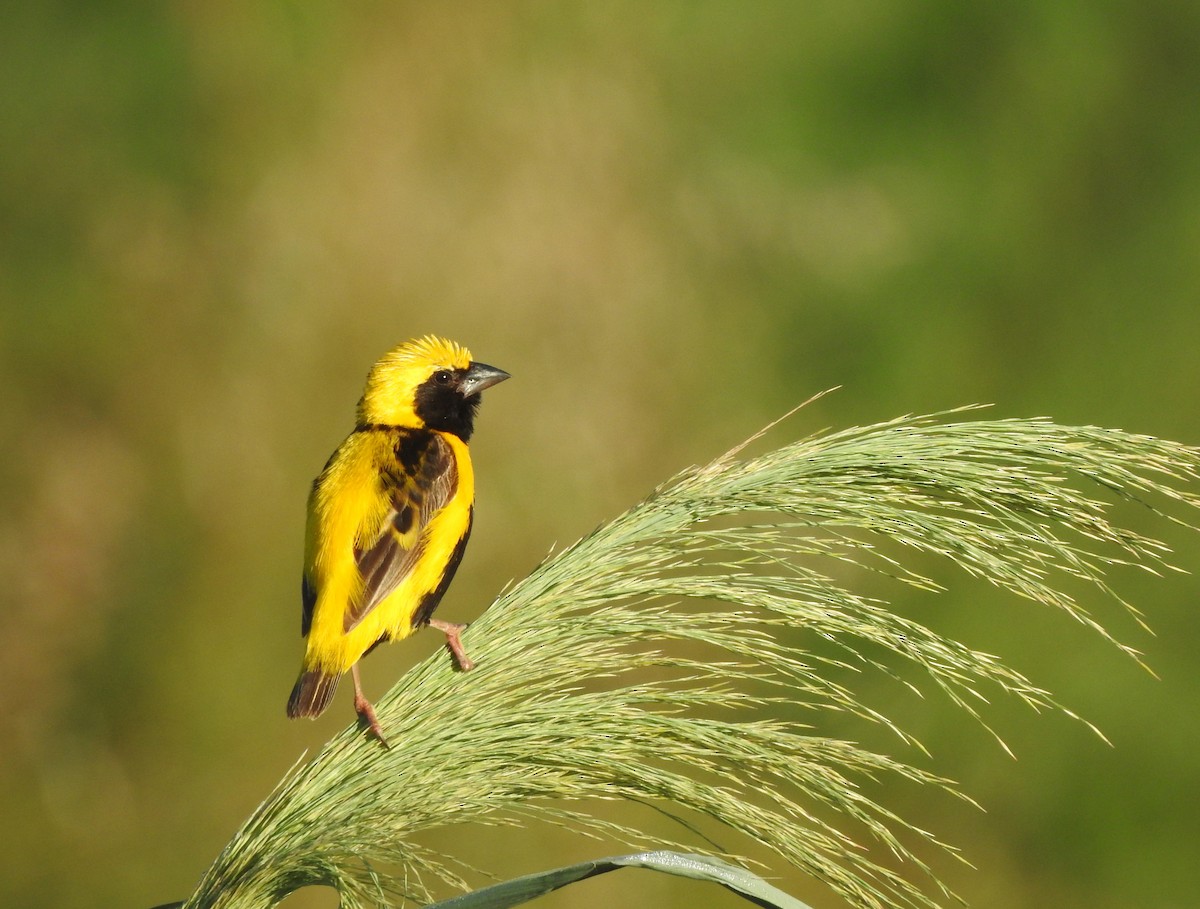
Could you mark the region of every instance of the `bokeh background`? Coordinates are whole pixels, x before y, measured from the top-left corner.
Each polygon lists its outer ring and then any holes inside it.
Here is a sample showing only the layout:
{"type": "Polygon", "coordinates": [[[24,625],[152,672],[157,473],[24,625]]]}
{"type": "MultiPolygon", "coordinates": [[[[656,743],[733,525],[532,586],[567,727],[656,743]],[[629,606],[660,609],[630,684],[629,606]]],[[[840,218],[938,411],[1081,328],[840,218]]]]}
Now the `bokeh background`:
{"type": "MultiPolygon", "coordinates": [[[[286,768],[352,718],[345,699],[317,723],[288,723],[282,709],[298,663],[299,566],[306,487],[348,427],[367,367],[386,347],[427,330],[451,335],[516,378],[488,394],[474,448],[480,484],[477,534],[443,612],[470,620],[501,586],[688,464],[712,458],[815,391],[842,385],[771,438],[986,401],[998,416],[1049,416],[1200,442],[1200,5],[1185,2],[557,3],[51,3],[9,5],[0,34],[0,792],[0,904],[139,908],[181,897],[286,768]]],[[[940,860],[937,868],[974,906],[1177,907],[1196,905],[1200,728],[1195,577],[1119,575],[1115,585],[1145,611],[1156,637],[1097,599],[1097,613],[1145,653],[1159,680],[1069,622],[935,568],[950,590],[940,598],[892,590],[899,608],[1012,660],[1104,730],[1111,749],[1078,724],[1000,702],[988,714],[1018,760],[943,702],[872,693],[922,737],[933,756],[901,755],[954,777],[987,811],[922,792],[883,793],[894,809],[960,847],[977,870],[940,860]]],[[[546,899],[546,907],[734,905],[733,897],[629,871],[546,899]]],[[[489,839],[484,863],[504,877],[619,850],[535,830],[489,839]]],[[[364,676],[375,693],[440,645],[433,634],[373,654],[364,676]]],[[[1169,534],[1184,568],[1200,566],[1200,538],[1137,514],[1140,528],[1169,534]]],[[[817,899],[799,876],[775,868],[787,889],[817,899]]],[[[329,892],[289,900],[289,905],[332,907],[329,892]]]]}

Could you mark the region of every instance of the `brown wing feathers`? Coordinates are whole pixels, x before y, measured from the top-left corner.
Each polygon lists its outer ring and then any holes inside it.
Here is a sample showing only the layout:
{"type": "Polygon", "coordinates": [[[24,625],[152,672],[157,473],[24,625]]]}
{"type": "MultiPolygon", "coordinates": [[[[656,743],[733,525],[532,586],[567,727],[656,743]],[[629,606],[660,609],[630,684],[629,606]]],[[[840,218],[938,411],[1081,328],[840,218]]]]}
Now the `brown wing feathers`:
{"type": "Polygon", "coordinates": [[[356,560],[364,581],[363,593],[358,603],[347,610],[344,621],[346,632],[355,627],[369,611],[396,589],[421,557],[423,532],[435,514],[451,500],[457,489],[458,475],[452,448],[433,431],[396,429],[398,437],[393,448],[394,461],[381,471],[381,479],[391,500],[391,508],[375,541],[368,548],[356,550],[356,560]]]}
{"type": "Polygon", "coordinates": [[[302,578],[302,628],[301,633],[302,637],[307,637],[311,629],[312,619],[316,601],[316,592],[306,572],[302,578]]]}

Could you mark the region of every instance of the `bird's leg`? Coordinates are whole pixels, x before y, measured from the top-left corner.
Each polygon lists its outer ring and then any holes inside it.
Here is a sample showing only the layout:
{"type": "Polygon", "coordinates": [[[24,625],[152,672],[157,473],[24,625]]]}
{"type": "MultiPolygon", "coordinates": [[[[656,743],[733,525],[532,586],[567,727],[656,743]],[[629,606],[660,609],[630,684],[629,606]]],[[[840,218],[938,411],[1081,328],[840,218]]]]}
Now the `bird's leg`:
{"type": "Polygon", "coordinates": [[[443,632],[447,640],[447,645],[453,654],[461,670],[465,672],[473,669],[475,664],[466,653],[460,639],[460,633],[467,628],[467,624],[453,623],[437,619],[430,619],[428,624],[432,627],[443,632]]]}
{"type": "Polygon", "coordinates": [[[384,735],[375,713],[374,709],[363,693],[357,664],[354,664],[351,669],[355,692],[354,701],[354,706],[357,713],[368,725],[368,729],[381,743],[385,748],[390,747],[384,735]]]}

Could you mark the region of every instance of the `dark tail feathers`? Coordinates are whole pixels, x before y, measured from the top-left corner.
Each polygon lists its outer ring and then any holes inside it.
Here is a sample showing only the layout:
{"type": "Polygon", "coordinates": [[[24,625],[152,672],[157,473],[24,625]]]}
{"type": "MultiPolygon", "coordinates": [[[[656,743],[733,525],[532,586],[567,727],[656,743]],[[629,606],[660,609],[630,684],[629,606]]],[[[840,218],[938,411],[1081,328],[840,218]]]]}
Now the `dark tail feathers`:
{"type": "Polygon", "coordinates": [[[341,675],[331,675],[323,673],[319,670],[310,670],[302,673],[293,688],[288,702],[287,713],[290,718],[297,718],[301,717],[314,718],[324,711],[333,697],[341,675]]]}

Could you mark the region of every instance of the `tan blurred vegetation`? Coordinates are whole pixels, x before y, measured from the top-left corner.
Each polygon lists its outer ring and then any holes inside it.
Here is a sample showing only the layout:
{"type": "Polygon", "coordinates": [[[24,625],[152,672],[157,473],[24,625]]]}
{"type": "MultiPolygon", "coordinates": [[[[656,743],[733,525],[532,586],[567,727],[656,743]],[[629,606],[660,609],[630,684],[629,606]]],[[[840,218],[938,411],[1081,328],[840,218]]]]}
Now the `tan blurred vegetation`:
{"type": "MultiPolygon", "coordinates": [[[[1190,4],[792,4],[316,4],[31,4],[9,10],[0,37],[0,493],[0,572],[0,798],[0,903],[141,908],[180,897],[287,766],[352,718],[345,702],[315,724],[287,722],[282,709],[299,659],[299,560],[306,486],[348,426],[366,367],[389,345],[427,330],[447,334],[515,376],[484,404],[475,449],[480,488],[477,534],[443,612],[470,620],[506,580],[635,500],[682,465],[711,457],[817,390],[842,384],[783,434],[989,400],[1001,415],[1047,415],[1200,442],[1200,103],[1200,8],[1190,4]]],[[[944,870],[973,905],[1175,906],[1193,903],[1197,827],[1189,799],[1198,769],[1196,581],[1179,577],[1123,584],[1159,635],[1137,638],[1160,682],[1063,622],[964,582],[941,599],[910,597],[904,607],[1014,661],[1106,731],[1111,750],[1075,726],[1000,703],[993,714],[1019,762],[939,702],[903,704],[908,723],[988,814],[897,792],[891,806],[964,849],[979,870],[944,870]]],[[[504,877],[604,853],[603,845],[481,833],[504,877]]],[[[664,906],[709,898],[686,885],[629,873],[545,900],[545,906],[601,906],[616,893],[664,906]]],[[[439,644],[432,634],[372,654],[363,675],[375,693],[439,644]]],[[[1178,563],[1196,566],[1200,540],[1180,533],[1178,563]]]]}

